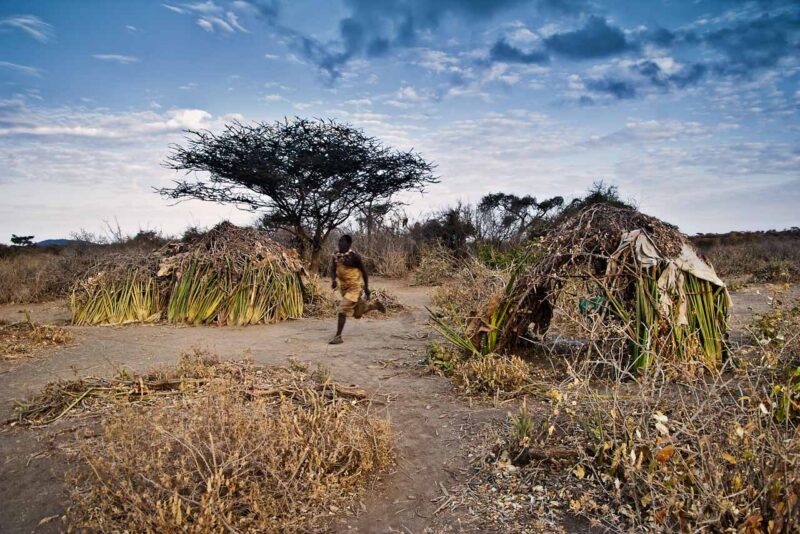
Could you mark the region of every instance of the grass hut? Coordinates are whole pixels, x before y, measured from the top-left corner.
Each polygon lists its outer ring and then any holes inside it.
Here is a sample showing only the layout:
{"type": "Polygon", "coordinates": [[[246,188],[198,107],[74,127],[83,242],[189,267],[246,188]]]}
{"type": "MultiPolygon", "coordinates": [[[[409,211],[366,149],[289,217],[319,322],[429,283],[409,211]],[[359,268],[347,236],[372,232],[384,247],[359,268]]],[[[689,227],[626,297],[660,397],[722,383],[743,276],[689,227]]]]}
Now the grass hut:
{"type": "Polygon", "coordinates": [[[302,284],[300,278],[303,268],[297,252],[270,240],[264,232],[250,228],[242,228],[223,222],[190,243],[172,243],[154,253],[143,256],[119,255],[97,266],[89,277],[76,285],[71,297],[73,323],[79,325],[166,321],[173,323],[235,325],[269,323],[303,316],[302,284]]]}
{"type": "Polygon", "coordinates": [[[725,284],[716,274],[712,266],[701,258],[688,240],[676,227],[631,209],[600,204],[589,207],[561,222],[543,239],[540,258],[514,277],[506,292],[501,306],[493,305],[475,332],[485,338],[472,343],[484,343],[489,336],[495,350],[512,346],[523,338],[548,332],[557,305],[567,314],[580,315],[584,322],[595,326],[594,331],[618,334],[627,342],[630,367],[637,369],[647,366],[654,358],[677,358],[714,367],[726,356],[726,339],[730,300],[725,284]],[[565,298],[567,289],[573,295],[580,293],[579,302],[565,298]]]}

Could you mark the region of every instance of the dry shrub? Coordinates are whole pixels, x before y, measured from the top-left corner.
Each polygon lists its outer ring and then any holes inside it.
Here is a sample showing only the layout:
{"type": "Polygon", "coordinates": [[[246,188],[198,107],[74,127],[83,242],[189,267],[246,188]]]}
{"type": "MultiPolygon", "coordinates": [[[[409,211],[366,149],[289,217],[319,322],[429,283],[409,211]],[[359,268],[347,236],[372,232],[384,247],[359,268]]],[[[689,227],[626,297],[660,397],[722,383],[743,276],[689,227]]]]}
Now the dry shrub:
{"type": "Polygon", "coordinates": [[[414,273],[414,284],[424,286],[435,286],[441,283],[451,275],[457,260],[448,249],[440,245],[434,245],[425,248],[421,251],[420,256],[419,263],[414,273]]]}
{"type": "Polygon", "coordinates": [[[451,278],[443,282],[434,292],[432,300],[438,311],[455,324],[465,325],[468,319],[475,316],[492,298],[501,294],[508,281],[510,275],[507,270],[494,270],[473,258],[462,263],[460,267],[451,278]]]}
{"type": "Polygon", "coordinates": [[[800,233],[796,229],[781,232],[749,233],[733,233],[724,235],[695,237],[693,240],[708,258],[722,277],[744,277],[760,282],[782,283],[800,280],[800,233]]]}
{"type": "Polygon", "coordinates": [[[525,386],[529,384],[529,378],[530,370],[528,366],[522,359],[515,355],[507,356],[495,354],[490,354],[483,356],[470,358],[455,366],[453,373],[453,383],[467,394],[511,394],[518,393],[525,386]]]}
{"type": "Polygon", "coordinates": [[[66,250],[56,253],[34,250],[26,250],[0,257],[0,303],[22,303],[39,302],[66,297],[75,281],[84,274],[97,259],[96,250],[66,250]]]}
{"type": "Polygon", "coordinates": [[[31,353],[38,349],[55,346],[71,342],[73,337],[69,331],[55,326],[35,325],[29,321],[12,324],[0,324],[0,359],[15,359],[22,355],[31,353]]]}
{"type": "Polygon", "coordinates": [[[102,429],[98,436],[80,444],[79,463],[66,474],[73,501],[66,514],[70,530],[86,531],[167,533],[244,532],[306,532],[323,530],[328,516],[352,501],[368,482],[392,462],[388,422],[371,415],[365,391],[352,386],[341,386],[319,374],[312,376],[299,366],[280,368],[254,365],[251,361],[225,362],[202,350],[183,355],[177,365],[160,367],[136,376],[126,371],[111,379],[88,378],[51,384],[25,405],[19,415],[21,422],[40,425],[51,423],[68,413],[76,417],[83,412],[100,416],[102,429]]]}
{"type": "Polygon", "coordinates": [[[344,400],[329,401],[313,390],[305,390],[302,399],[285,398],[276,403],[250,402],[222,390],[197,400],[145,409],[127,407],[105,424],[98,443],[86,444],[80,453],[87,466],[72,471],[69,476],[74,502],[67,514],[69,524],[94,531],[185,532],[306,532],[321,529],[328,515],[342,506],[391,461],[388,426],[385,421],[373,420],[344,400]]]}
{"type": "Polygon", "coordinates": [[[740,348],[722,370],[698,376],[676,375],[674,369],[659,363],[635,379],[621,366],[619,354],[573,354],[564,360],[570,371],[564,382],[548,393],[550,405],[540,405],[532,412],[523,407],[492,440],[484,444],[483,460],[466,500],[470,507],[483,490],[475,508],[484,508],[516,525],[544,515],[560,523],[569,515],[580,515],[604,532],[686,532],[791,533],[800,531],[800,341],[800,315],[792,305],[781,305],[781,313],[755,319],[754,333],[758,346],[740,348]],[[597,367],[616,367],[615,380],[598,379],[597,367]],[[576,364],[578,356],[587,360],[576,364]]]}
{"type": "Polygon", "coordinates": [[[371,261],[373,270],[377,275],[393,278],[402,278],[408,273],[409,259],[408,243],[402,237],[387,235],[380,238],[373,246],[371,261]]]}

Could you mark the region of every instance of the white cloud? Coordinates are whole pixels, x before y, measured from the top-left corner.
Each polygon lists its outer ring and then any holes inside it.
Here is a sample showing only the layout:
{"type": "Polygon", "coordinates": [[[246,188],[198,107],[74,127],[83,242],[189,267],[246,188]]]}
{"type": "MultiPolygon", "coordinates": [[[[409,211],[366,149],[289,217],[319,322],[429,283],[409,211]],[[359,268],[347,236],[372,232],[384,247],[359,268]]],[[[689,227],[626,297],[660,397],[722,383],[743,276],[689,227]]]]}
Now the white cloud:
{"type": "Polygon", "coordinates": [[[274,54],[272,54],[266,53],[268,54],[264,54],[264,56],[266,59],[273,60],[278,60],[279,58],[279,56],[274,54]]]}
{"type": "Polygon", "coordinates": [[[15,28],[27,34],[38,41],[45,43],[51,40],[53,36],[53,27],[38,17],[31,15],[17,15],[0,19],[0,28],[15,28]]]}
{"type": "Polygon", "coordinates": [[[162,6],[169,10],[174,12],[176,13],[183,14],[187,13],[187,11],[183,9],[173,5],[169,4],[162,4],[162,6]]]}
{"type": "MultiPolygon", "coordinates": [[[[238,32],[249,33],[240,21],[237,14],[232,11],[227,11],[214,2],[210,1],[191,3],[183,3],[178,6],[170,4],[161,4],[166,8],[176,13],[184,15],[188,14],[198,16],[195,22],[200,27],[207,32],[213,33],[218,30],[227,33],[234,33],[238,32]]],[[[234,2],[231,6],[242,11],[253,12],[253,8],[245,2],[234,2]]]]}
{"type": "Polygon", "coordinates": [[[1,127],[0,164],[4,170],[0,178],[4,194],[0,196],[0,241],[23,228],[40,237],[68,237],[70,232],[85,228],[95,231],[102,229],[102,221],[118,218],[125,232],[135,233],[139,228],[158,228],[176,234],[190,224],[204,226],[212,225],[225,217],[242,224],[252,221],[252,215],[240,212],[232,207],[196,202],[182,203],[177,206],[155,194],[152,188],[167,186],[176,175],[161,165],[169,152],[169,144],[182,142],[184,129],[220,129],[225,122],[243,118],[239,115],[215,116],[201,109],[175,109],[163,112],[149,111],[120,113],[81,107],[29,107],[22,99],[0,100],[1,127]],[[20,213],[26,213],[25,221],[21,220],[20,213]]]}
{"type": "Polygon", "coordinates": [[[0,61],[0,68],[11,70],[17,72],[31,76],[37,77],[41,77],[41,70],[37,68],[25,65],[18,64],[4,61],[0,61]]]}
{"type": "Polygon", "coordinates": [[[201,18],[196,21],[198,25],[199,26],[208,32],[214,33],[214,25],[208,20],[204,18],[201,18]]]}
{"type": "Polygon", "coordinates": [[[587,147],[593,147],[617,145],[632,143],[658,143],[675,141],[688,138],[708,137],[713,133],[711,129],[700,123],[692,121],[664,120],[634,120],[626,123],[624,128],[605,135],[592,137],[580,144],[587,147]]]}
{"type": "Polygon", "coordinates": [[[303,111],[322,104],[321,100],[313,100],[315,101],[303,102],[299,102],[292,105],[295,109],[303,111]]]}
{"type": "Polygon", "coordinates": [[[220,126],[222,120],[230,117],[215,119],[206,111],[198,109],[174,109],[161,113],[156,111],[134,112],[112,112],[71,108],[28,108],[22,100],[0,101],[0,113],[3,117],[3,123],[0,127],[0,137],[11,138],[15,136],[65,137],[78,137],[102,139],[126,139],[141,136],[159,135],[179,132],[185,129],[204,129],[220,126]]]}
{"type": "Polygon", "coordinates": [[[359,99],[354,99],[348,100],[344,102],[345,105],[360,106],[371,106],[373,101],[368,98],[361,98],[359,99]]]}
{"type": "Polygon", "coordinates": [[[209,14],[220,13],[223,11],[222,8],[210,0],[202,2],[182,4],[182,6],[189,10],[209,14]]]}
{"type": "Polygon", "coordinates": [[[95,59],[103,61],[113,62],[121,64],[130,64],[140,62],[139,58],[133,56],[114,54],[94,54],[92,57],[95,59]]]}
{"type": "Polygon", "coordinates": [[[270,102],[289,102],[286,98],[281,95],[277,94],[268,94],[263,97],[263,100],[270,102]]]}

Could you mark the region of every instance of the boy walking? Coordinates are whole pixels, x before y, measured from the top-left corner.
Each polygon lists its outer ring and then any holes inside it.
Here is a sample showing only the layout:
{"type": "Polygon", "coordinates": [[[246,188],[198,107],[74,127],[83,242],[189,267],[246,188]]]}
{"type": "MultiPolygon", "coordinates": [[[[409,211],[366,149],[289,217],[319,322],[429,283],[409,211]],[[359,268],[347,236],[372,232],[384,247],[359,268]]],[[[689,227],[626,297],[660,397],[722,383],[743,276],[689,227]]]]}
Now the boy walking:
{"type": "Polygon", "coordinates": [[[336,336],[328,343],[333,344],[339,344],[343,343],[341,335],[348,316],[358,319],[366,313],[375,310],[385,313],[385,307],[380,301],[368,302],[371,296],[368,283],[368,274],[361,258],[352,248],[352,237],[344,234],[338,241],[338,252],[334,253],[332,257],[330,267],[333,289],[339,288],[342,297],[339,306],[337,329],[336,336]],[[366,299],[361,299],[363,293],[366,299]]]}

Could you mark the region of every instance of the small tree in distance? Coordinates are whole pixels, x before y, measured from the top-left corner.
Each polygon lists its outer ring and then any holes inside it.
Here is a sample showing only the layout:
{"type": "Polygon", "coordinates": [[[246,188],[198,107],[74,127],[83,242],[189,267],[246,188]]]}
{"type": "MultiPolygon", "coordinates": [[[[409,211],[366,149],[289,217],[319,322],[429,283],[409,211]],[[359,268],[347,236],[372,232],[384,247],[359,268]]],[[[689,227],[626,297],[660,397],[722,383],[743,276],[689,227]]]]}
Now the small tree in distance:
{"type": "Polygon", "coordinates": [[[33,246],[33,241],[34,235],[28,236],[18,236],[12,233],[11,243],[16,246],[33,246]]]}
{"type": "Polygon", "coordinates": [[[185,172],[204,171],[209,176],[175,181],[175,186],[157,190],[164,196],[178,200],[195,199],[230,204],[254,212],[263,212],[262,223],[269,228],[286,230],[297,239],[301,254],[310,261],[312,270],[318,270],[323,245],[329,234],[355,214],[392,201],[393,196],[402,191],[424,191],[425,185],[438,182],[433,173],[434,167],[415,152],[391,149],[356,128],[330,120],[296,119],[248,125],[233,121],[219,135],[208,131],[188,131],[186,146],[174,145],[166,163],[169,168],[185,172]]]}

